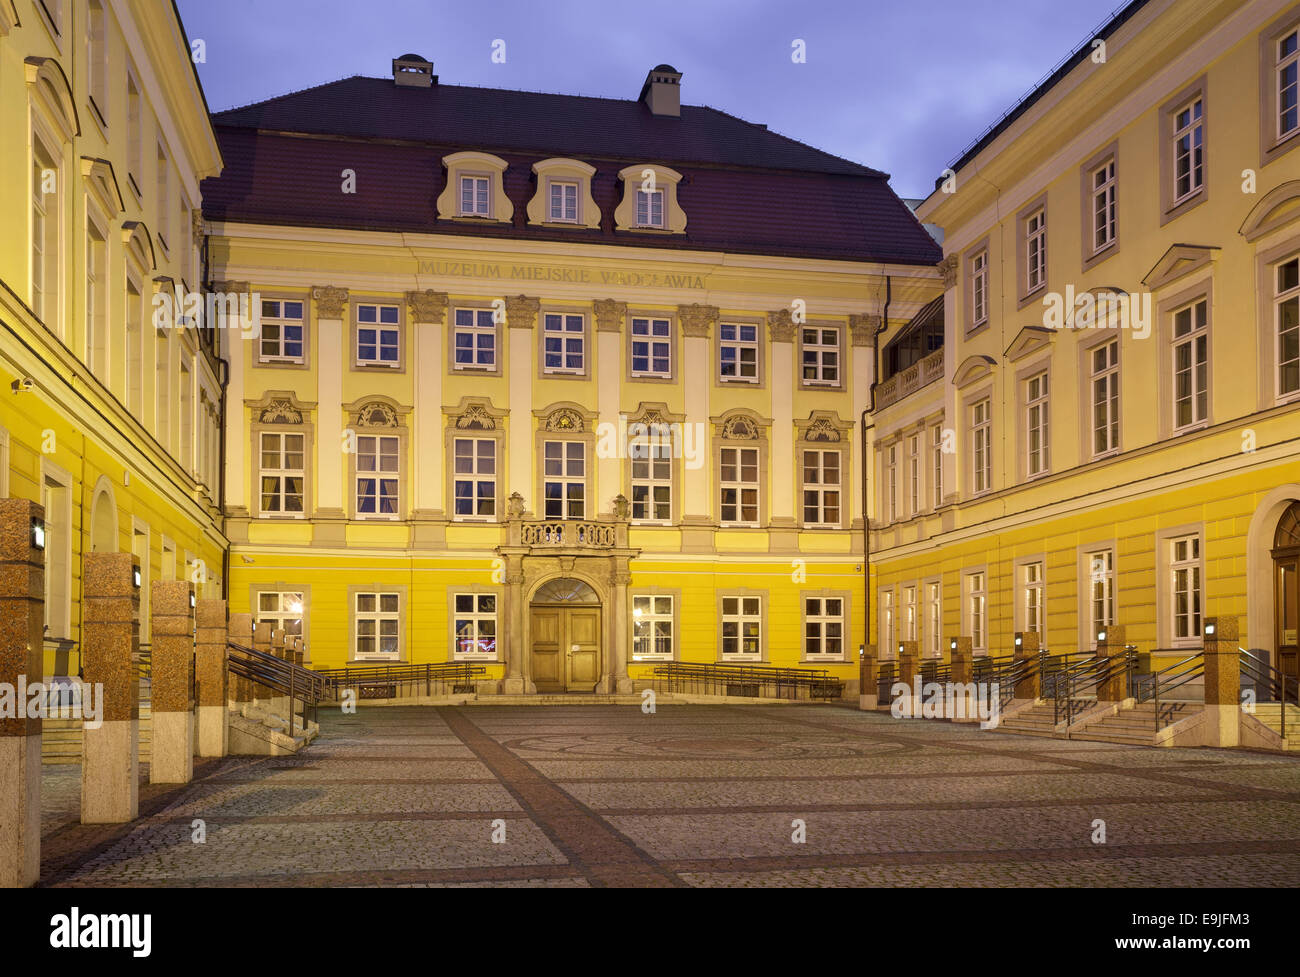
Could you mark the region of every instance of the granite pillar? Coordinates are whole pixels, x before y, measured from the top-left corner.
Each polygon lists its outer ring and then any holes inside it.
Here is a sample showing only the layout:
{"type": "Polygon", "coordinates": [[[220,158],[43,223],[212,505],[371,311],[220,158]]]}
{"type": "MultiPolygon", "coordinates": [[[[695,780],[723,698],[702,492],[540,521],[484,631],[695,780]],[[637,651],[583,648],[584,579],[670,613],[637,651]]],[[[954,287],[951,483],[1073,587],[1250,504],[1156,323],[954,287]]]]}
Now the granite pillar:
{"type": "Polygon", "coordinates": [[[158,580],[151,583],[152,710],[150,782],[157,784],[187,784],[193,779],[194,731],[193,721],[195,664],[194,629],[194,610],[191,606],[192,588],[188,582],[158,580]]]}
{"type": "Polygon", "coordinates": [[[1103,676],[1097,684],[1097,703],[1118,703],[1128,698],[1127,673],[1125,669],[1126,639],[1125,627],[1121,625],[1112,625],[1098,633],[1096,657],[1109,660],[1103,671],[1103,676]]]}
{"type": "Polygon", "coordinates": [[[1040,634],[1035,631],[1028,632],[1016,632],[1013,657],[1018,662],[1028,662],[1030,670],[1015,684],[1014,699],[1025,699],[1036,700],[1042,696],[1042,679],[1039,659],[1040,655],[1040,634]]]}
{"type": "Polygon", "coordinates": [[[203,757],[225,757],[228,753],[228,712],[229,678],[227,643],[228,638],[227,603],[219,599],[201,599],[196,602],[196,642],[195,663],[198,725],[197,736],[197,755],[203,757]]]}
{"type": "Polygon", "coordinates": [[[1239,622],[1236,616],[1205,618],[1204,627],[1204,693],[1207,729],[1207,745],[1222,747],[1237,747],[1240,743],[1240,667],[1239,622]]]}
{"type": "Polygon", "coordinates": [[[876,710],[878,702],[877,660],[877,648],[875,644],[864,644],[860,656],[860,683],[859,706],[860,710],[876,710]]]}

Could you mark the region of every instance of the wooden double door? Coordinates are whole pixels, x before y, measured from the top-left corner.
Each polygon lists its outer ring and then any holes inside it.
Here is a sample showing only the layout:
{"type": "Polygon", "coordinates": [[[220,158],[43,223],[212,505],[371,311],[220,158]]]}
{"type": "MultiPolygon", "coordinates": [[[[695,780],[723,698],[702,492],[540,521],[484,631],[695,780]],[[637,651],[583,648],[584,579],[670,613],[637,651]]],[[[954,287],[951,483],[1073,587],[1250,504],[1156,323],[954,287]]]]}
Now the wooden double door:
{"type": "Polygon", "coordinates": [[[1300,580],[1300,502],[1293,502],[1280,519],[1276,532],[1272,554],[1275,570],[1275,613],[1277,657],[1276,666],[1283,673],[1293,678],[1300,677],[1300,580]]]}
{"type": "Polygon", "coordinates": [[[534,604],[531,608],[531,651],[532,679],[539,693],[593,692],[601,676],[601,608],[597,605],[555,606],[534,604]]]}

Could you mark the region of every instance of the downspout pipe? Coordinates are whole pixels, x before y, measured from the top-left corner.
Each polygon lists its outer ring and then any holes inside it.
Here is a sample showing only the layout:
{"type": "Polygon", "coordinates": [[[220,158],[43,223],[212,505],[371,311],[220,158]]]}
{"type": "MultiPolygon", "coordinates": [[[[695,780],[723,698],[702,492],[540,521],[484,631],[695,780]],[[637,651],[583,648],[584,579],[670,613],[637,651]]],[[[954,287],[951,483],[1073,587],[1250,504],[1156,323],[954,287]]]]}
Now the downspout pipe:
{"type": "Polygon", "coordinates": [[[871,553],[869,509],[870,478],[869,431],[874,425],[868,423],[868,417],[875,412],[875,400],[881,361],[880,338],[887,329],[889,309],[892,297],[892,276],[885,275],[886,290],[880,326],[873,338],[874,369],[869,394],[869,402],[861,417],[862,439],[862,517],[864,544],[864,615],[863,648],[869,643],[872,631],[870,579],[871,553]]]}

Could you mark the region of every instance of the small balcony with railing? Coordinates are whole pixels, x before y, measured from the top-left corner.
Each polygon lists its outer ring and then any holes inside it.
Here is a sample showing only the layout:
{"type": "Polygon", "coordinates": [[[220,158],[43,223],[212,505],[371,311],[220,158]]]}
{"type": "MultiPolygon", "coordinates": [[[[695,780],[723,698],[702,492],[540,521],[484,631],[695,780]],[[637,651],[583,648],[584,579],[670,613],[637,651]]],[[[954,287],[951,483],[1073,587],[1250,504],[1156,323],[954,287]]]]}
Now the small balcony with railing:
{"type": "Polygon", "coordinates": [[[591,519],[537,519],[527,518],[524,499],[516,492],[510,498],[508,505],[508,546],[526,548],[534,555],[553,553],[590,553],[624,549],[628,546],[629,505],[625,497],[619,494],[613,501],[613,513],[610,517],[591,519]]]}
{"type": "Polygon", "coordinates": [[[917,391],[944,377],[944,300],[942,295],[926,305],[886,344],[881,354],[881,379],[875,390],[875,409],[881,410],[901,401],[917,391]]]}

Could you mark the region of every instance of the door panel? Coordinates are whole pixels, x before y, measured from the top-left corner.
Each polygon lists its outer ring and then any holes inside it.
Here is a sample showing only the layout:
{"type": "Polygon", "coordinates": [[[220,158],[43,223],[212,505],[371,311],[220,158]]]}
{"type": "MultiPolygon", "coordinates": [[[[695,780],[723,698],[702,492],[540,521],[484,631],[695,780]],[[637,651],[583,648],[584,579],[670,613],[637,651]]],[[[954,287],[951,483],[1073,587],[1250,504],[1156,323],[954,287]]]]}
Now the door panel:
{"type": "Polygon", "coordinates": [[[599,607],[570,607],[534,606],[531,610],[532,678],[539,693],[592,692],[601,675],[601,613],[599,607]]]}
{"type": "Polygon", "coordinates": [[[532,678],[539,692],[564,692],[564,657],[561,650],[563,638],[563,611],[555,608],[533,608],[531,616],[532,650],[532,678]]]}
{"type": "Polygon", "coordinates": [[[596,608],[574,608],[567,611],[568,619],[568,638],[569,664],[568,691],[591,692],[600,676],[600,611],[596,608]]]}
{"type": "Polygon", "coordinates": [[[1277,627],[1278,669],[1292,678],[1300,675],[1300,584],[1300,561],[1294,557],[1277,559],[1276,602],[1275,614],[1277,627]]]}

